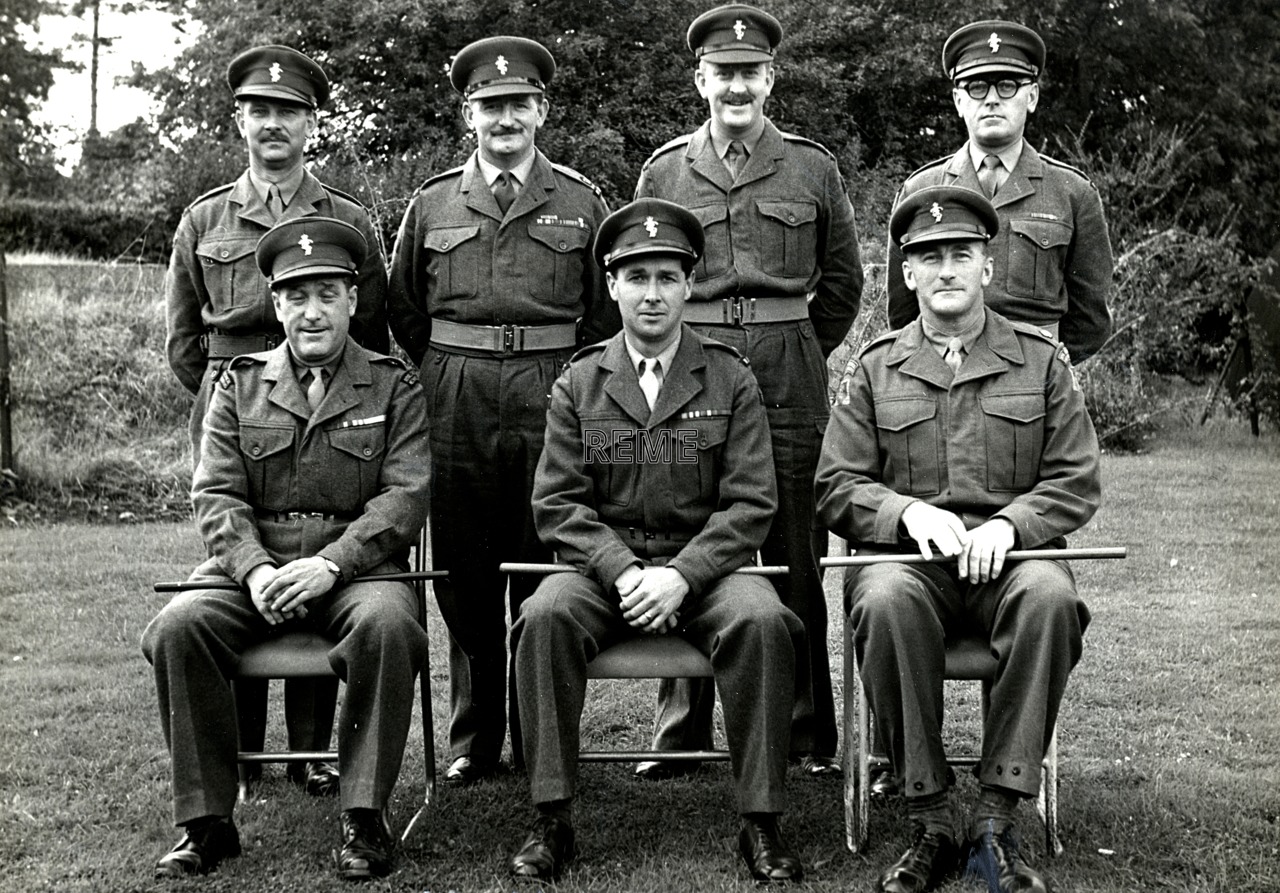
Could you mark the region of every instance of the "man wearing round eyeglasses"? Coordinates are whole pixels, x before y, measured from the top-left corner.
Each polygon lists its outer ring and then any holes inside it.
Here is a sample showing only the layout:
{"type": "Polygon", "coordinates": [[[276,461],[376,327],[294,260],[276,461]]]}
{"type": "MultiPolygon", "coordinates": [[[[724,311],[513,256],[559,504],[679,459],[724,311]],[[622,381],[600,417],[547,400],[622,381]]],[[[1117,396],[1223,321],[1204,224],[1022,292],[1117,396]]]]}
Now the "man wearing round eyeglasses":
{"type": "MultiPolygon", "coordinates": [[[[1008,318],[1042,327],[1063,342],[1077,365],[1097,352],[1111,335],[1111,317],[1107,301],[1114,261],[1098,189],[1079,170],[1038,153],[1024,138],[1028,116],[1036,110],[1040,97],[1040,78],[1046,55],[1044,42],[1032,29],[1007,21],[981,21],[959,28],[947,39],[942,52],[943,69],[952,81],[954,106],[967,127],[968,141],[956,154],[928,163],[907,179],[894,202],[895,209],[908,195],[931,185],[958,185],[983,192],[997,209],[1001,227],[987,249],[995,264],[993,280],[986,290],[987,304],[1008,318]]],[[[896,329],[907,324],[919,314],[916,298],[903,281],[901,251],[890,242],[887,268],[890,325],[896,329]]]]}

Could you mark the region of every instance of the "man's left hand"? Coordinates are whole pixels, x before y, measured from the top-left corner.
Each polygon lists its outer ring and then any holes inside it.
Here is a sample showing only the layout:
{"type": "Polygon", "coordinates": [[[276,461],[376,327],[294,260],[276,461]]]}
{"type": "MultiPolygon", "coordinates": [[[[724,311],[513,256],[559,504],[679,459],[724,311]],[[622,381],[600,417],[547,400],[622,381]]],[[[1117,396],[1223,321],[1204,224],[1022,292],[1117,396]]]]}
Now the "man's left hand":
{"type": "Polygon", "coordinates": [[[336,582],[336,577],[329,569],[324,559],[318,556],[293,560],[279,568],[271,581],[263,590],[263,596],[273,610],[287,616],[301,607],[307,602],[324,595],[332,589],[336,582]]]}
{"type": "Polygon", "coordinates": [[[998,578],[1003,569],[1006,554],[1015,545],[1015,529],[1010,522],[1002,518],[994,518],[967,533],[966,540],[957,560],[957,571],[961,579],[966,579],[971,583],[985,583],[998,578]]]}
{"type": "Polygon", "coordinates": [[[622,597],[620,603],[624,618],[634,629],[649,633],[664,633],[676,625],[676,613],[689,591],[689,584],[676,569],[668,567],[647,567],[641,569],[639,582],[628,592],[619,591],[622,597]]]}

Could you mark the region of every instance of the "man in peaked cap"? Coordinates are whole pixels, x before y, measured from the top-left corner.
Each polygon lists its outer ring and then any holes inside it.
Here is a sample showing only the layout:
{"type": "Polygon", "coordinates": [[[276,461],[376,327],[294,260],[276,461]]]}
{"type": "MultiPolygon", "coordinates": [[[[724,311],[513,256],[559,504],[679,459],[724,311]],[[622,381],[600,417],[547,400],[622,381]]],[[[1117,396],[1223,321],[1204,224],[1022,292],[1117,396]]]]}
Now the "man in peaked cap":
{"type": "MultiPolygon", "coordinates": [[[[957,185],[984,192],[991,200],[1002,220],[987,252],[994,262],[993,281],[986,291],[987,304],[1009,319],[1040,325],[1062,340],[1076,364],[1097,353],[1110,336],[1112,323],[1107,301],[1114,265],[1100,194],[1082,172],[1037,152],[1024,138],[1027,117],[1037,109],[1046,54],[1044,43],[1033,30],[1009,21],[980,21],[959,28],[945,42],[942,58],[944,72],[953,85],[953,101],[968,131],[968,141],[956,154],[929,163],[908,177],[895,200],[895,206],[911,193],[928,185],[957,185]]],[[[901,327],[916,316],[917,300],[902,280],[902,256],[891,240],[887,265],[890,327],[901,327]]]]}
{"type": "MultiPolygon", "coordinates": [[[[316,113],[329,96],[329,81],[320,66],[304,54],[285,46],[259,46],[241,53],[228,65],[227,80],[235,99],[235,119],[248,151],[248,169],[235,181],[204,194],[185,210],[177,229],[165,285],[168,360],[175,375],[194,396],[189,428],[194,459],[197,455],[211,387],[233,356],[270,349],[283,342],[283,333],[271,310],[270,287],[255,265],[254,249],[276,221],[315,216],[337,217],[357,227],[370,247],[378,245],[368,213],[355,199],[323,184],[304,168],[303,151],[317,124],[316,113]]],[[[285,704],[290,746],[302,750],[328,750],[337,691],[335,682],[298,679],[285,682],[285,704]]],[[[385,265],[377,249],[366,252],[357,275],[360,299],[350,332],[361,345],[382,354],[390,348],[385,316],[385,265]]],[[[266,681],[237,682],[241,733],[248,749],[260,749],[266,716],[266,681]]],[[[335,768],[324,763],[289,765],[289,776],[316,794],[335,794],[339,780],[335,768]]],[[[257,775],[261,767],[246,767],[246,775],[257,775]]]]}
{"type": "MultiPolygon", "coordinates": [[[[709,120],[697,131],[659,147],[641,171],[635,194],[673,200],[691,209],[705,227],[707,244],[684,318],[700,333],[733,346],[749,358],[762,388],[769,418],[780,507],[763,549],[766,564],[789,565],[790,576],[777,582],[782,600],[804,623],[809,643],[801,654],[811,684],[799,693],[793,719],[792,755],[810,775],[838,775],[836,722],[827,643],[827,613],[817,558],[826,551],[826,534],[815,529],[812,483],[822,432],[829,414],[826,357],[841,343],[858,311],[864,279],[853,212],[835,159],[823,146],[776,128],[763,113],[775,79],[774,59],[783,29],[774,17],[752,6],[736,4],[714,8],[693,20],[686,37],[697,62],[694,83],[709,109],[709,120]]],[[[710,747],[714,690],[701,679],[662,684],[653,749],[710,747]]],[[[641,776],[662,777],[672,773],[661,763],[645,763],[636,768],[641,776]]]]}
{"type": "MultiPolygon", "coordinates": [[[[418,190],[402,221],[391,266],[390,323],[395,338],[421,370],[431,423],[433,462],[432,551],[437,563],[451,572],[434,590],[450,635],[450,762],[445,783],[468,785],[499,769],[508,716],[507,591],[513,621],[537,580],[500,573],[501,561],[547,561],[551,554],[540,545],[529,505],[552,382],[577,347],[611,336],[620,325],[590,254],[591,241],[608,211],[597,188],[577,172],[548,160],[534,145],[549,108],[545,93],[556,69],[552,56],[541,44],[525,38],[502,36],[478,40],[459,51],[450,68],[450,82],[462,97],[462,116],[476,136],[477,149],[464,165],[431,178],[418,190]]],[[[509,698],[512,751],[516,764],[522,762],[516,693],[509,698]]]]}
{"type": "Polygon", "coordinates": [[[348,336],[359,305],[358,283],[370,247],[358,228],[340,219],[310,216],[279,222],[256,245],[256,263],[271,289],[273,311],[284,332],[285,344],[231,359],[213,387],[193,483],[192,505],[210,556],[191,576],[196,583],[235,581],[242,589],[195,589],[176,596],[145,629],[141,647],[154,668],[162,728],[171,753],[174,821],[185,829],[182,839],[155,867],[160,878],[206,873],[241,850],[232,814],[237,795],[235,706],[226,678],[242,651],[284,629],[315,629],[334,641],[329,662],[347,685],[338,728],[338,748],[342,774],[338,873],[349,880],[388,874],[393,854],[386,809],[399,771],[413,709],[413,686],[429,648],[411,588],[403,582],[351,582],[357,575],[408,571],[408,552],[426,518],[429,474],[426,420],[417,375],[398,360],[366,350],[348,336]]]}
{"type": "Polygon", "coordinates": [[[745,361],[734,349],[701,336],[680,321],[705,241],[698,217],[671,202],[641,198],[608,217],[600,227],[594,250],[621,313],[623,332],[579,352],[554,386],[532,503],[539,534],[576,572],[548,575],[521,608],[515,657],[527,765],[537,817],[532,831],[510,863],[516,877],[554,879],[575,853],[572,814],[588,659],[620,638],[637,634],[681,636],[709,657],[721,690],[742,826],[738,846],[754,879],[767,882],[801,879],[803,867],[782,841],[777,819],[782,811],[796,651],[803,643],[802,626],[764,578],[731,573],[749,562],[765,538],[776,504],[767,421],[758,386],[745,361]]]}
{"type": "Polygon", "coordinates": [[[930,186],[907,195],[893,212],[889,233],[903,256],[902,280],[917,296],[920,316],[906,327],[873,340],[850,365],[839,386],[815,482],[820,521],[864,554],[891,553],[954,556],[956,564],[880,564],[849,569],[843,585],[861,677],[916,832],[907,852],[882,875],[877,889],[891,893],[919,893],[933,889],[963,866],[995,893],[1046,890],[1043,879],[1019,854],[1013,824],[1018,803],[1038,793],[1042,761],[1069,674],[1079,658],[1089,616],[1066,562],[1037,560],[1005,564],[1010,549],[1056,548],[1090,519],[1100,504],[1099,447],[1065,347],[1039,328],[1006,319],[983,303],[996,264],[987,249],[1004,224],[983,194],[957,186],[930,186]],[[984,722],[978,793],[968,826],[967,859],[962,863],[948,786],[941,730],[945,637],[957,630],[985,630],[998,665],[984,722]]]}

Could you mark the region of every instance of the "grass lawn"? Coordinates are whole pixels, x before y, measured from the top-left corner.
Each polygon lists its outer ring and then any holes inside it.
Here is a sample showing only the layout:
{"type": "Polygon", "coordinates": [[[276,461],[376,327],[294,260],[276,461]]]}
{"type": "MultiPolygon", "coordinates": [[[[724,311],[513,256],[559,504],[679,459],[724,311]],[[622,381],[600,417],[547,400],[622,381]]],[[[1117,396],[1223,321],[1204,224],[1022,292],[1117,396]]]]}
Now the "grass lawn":
{"type": "MultiPolygon", "coordinates": [[[[1047,860],[1029,809],[1023,823],[1028,849],[1061,891],[1222,891],[1258,893],[1280,889],[1280,697],[1280,614],[1277,604],[1280,442],[1273,436],[1254,442],[1235,428],[1196,432],[1150,454],[1106,458],[1107,505],[1074,545],[1128,545],[1129,560],[1076,565],[1094,615],[1083,661],[1072,678],[1060,726],[1064,857],[1047,860]]],[[[168,760],[158,725],[149,668],[137,648],[141,629],[163,602],[149,583],[183,577],[204,553],[189,523],[107,527],[76,525],[7,529],[0,538],[0,696],[9,705],[0,732],[0,840],[0,890],[100,891],[167,889],[308,891],[346,888],[333,874],[328,855],[336,840],[337,804],[308,798],[271,767],[252,801],[236,811],[246,853],[202,882],[160,885],[150,879],[154,860],[178,838],[169,822],[168,760]]],[[[637,783],[626,766],[584,766],[576,817],[581,855],[559,889],[602,891],[752,890],[737,856],[730,770],[721,763],[691,779],[659,784],[637,783]]],[[[423,891],[509,891],[504,862],[523,837],[531,817],[525,778],[511,775],[466,791],[443,790],[424,824],[400,854],[396,874],[366,888],[423,891]]],[[[902,810],[894,806],[873,809],[870,852],[855,858],[844,849],[839,783],[792,777],[787,830],[806,862],[809,879],[798,890],[865,890],[907,843],[902,810]]],[[[648,739],[654,683],[595,683],[586,712],[584,738],[636,745],[648,739]]],[[[421,753],[412,736],[394,807],[397,823],[409,819],[422,792],[421,753]]],[[[437,730],[445,729],[447,680],[443,624],[434,616],[432,683],[437,730]]],[[[841,695],[837,580],[828,578],[838,701],[841,695]]],[[[950,696],[962,728],[973,715],[974,692],[958,686],[950,696]]],[[[974,781],[961,778],[958,802],[968,803],[974,781]]]]}

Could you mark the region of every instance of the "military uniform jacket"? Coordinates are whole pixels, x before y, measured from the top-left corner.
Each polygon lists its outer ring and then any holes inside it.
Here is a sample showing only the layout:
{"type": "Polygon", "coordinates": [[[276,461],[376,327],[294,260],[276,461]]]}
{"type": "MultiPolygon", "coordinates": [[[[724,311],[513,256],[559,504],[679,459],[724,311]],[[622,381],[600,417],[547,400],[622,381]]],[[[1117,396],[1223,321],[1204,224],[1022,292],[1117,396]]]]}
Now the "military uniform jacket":
{"type": "Polygon", "coordinates": [[[1010,322],[988,308],[984,329],[955,377],[924,335],[919,321],[870,343],[840,383],[822,449],[816,480],[818,515],[825,527],[854,542],[895,546],[902,542],[901,515],[917,499],[959,514],[970,529],[997,515],[1014,526],[1020,549],[1062,545],[1061,538],[1085,524],[1097,510],[1101,494],[1098,442],[1064,348],[1031,326],[1010,322]]]}
{"type": "Polygon", "coordinates": [[[529,177],[504,218],[473,154],[466,164],[426,181],[408,207],[398,234],[391,264],[389,301],[392,333],[414,362],[421,363],[430,340],[432,318],[477,325],[552,325],[582,321],[577,335],[580,345],[602,340],[621,328],[617,310],[607,295],[590,249],[598,227],[608,212],[597,188],[571,169],[552,163],[538,150],[529,177]]]}
{"type": "MultiPolygon", "coordinates": [[[[992,282],[985,290],[986,305],[1010,319],[1040,325],[1059,322],[1058,337],[1077,364],[1095,354],[1111,335],[1111,318],[1107,300],[1113,273],[1113,258],[1100,196],[1095,186],[1080,171],[1037,153],[1026,141],[1021,157],[992,202],[999,216],[1000,230],[987,246],[995,266],[992,282]]],[[[907,195],[930,185],[954,185],[982,192],[966,143],[956,154],[923,167],[908,178],[895,198],[894,207],[907,195]]],[[[890,328],[900,328],[919,315],[917,297],[903,282],[902,251],[890,240],[887,273],[890,328]]]]}
{"type": "Polygon", "coordinates": [[[766,119],[763,133],[736,182],[713,147],[709,120],[696,132],[666,143],[644,164],[634,196],[671,200],[689,209],[702,223],[706,239],[705,255],[699,262],[691,301],[717,300],[731,296],[762,297],[812,296],[808,313],[824,355],[830,354],[847,333],[858,311],[864,279],[853,212],[835,158],[818,143],[781,131],[766,119]]]}
{"type": "Polygon", "coordinates": [[[240,583],[255,566],[267,562],[278,565],[317,554],[336,562],[346,580],[395,556],[402,564],[427,515],[429,462],[425,405],[415,371],[407,371],[402,361],[366,351],[349,338],[324,399],[313,416],[285,345],[268,352],[236,357],[214,386],[193,483],[193,505],[203,539],[226,573],[240,583]],[[283,520],[259,517],[265,513],[305,512],[332,515],[332,519],[283,520]]]}
{"type": "MultiPolygon", "coordinates": [[[[283,331],[275,317],[268,282],[257,267],[254,253],[258,242],[273,224],[272,216],[245,171],[238,180],[205,194],[186,209],[176,231],[165,287],[167,314],[167,352],[170,366],[183,385],[193,393],[197,392],[208,361],[202,339],[209,328],[230,335],[276,334],[283,342],[283,331]]],[[[359,272],[357,307],[350,334],[368,349],[384,354],[390,348],[385,315],[386,270],[370,220],[363,206],[349,196],[325,186],[309,172],[304,172],[303,180],[281,219],[309,216],[329,216],[348,222],[360,230],[369,245],[369,255],[359,272]]]]}
{"type": "Polygon", "coordinates": [[[554,385],[543,453],[536,473],[533,495],[534,518],[542,541],[609,591],[620,573],[641,560],[612,528],[630,528],[686,542],[668,563],[686,578],[693,598],[718,579],[749,562],[766,537],[777,503],[768,423],[758,384],[744,360],[733,349],[703,338],[686,326],[651,415],[621,334],[579,352],[554,385]]]}

